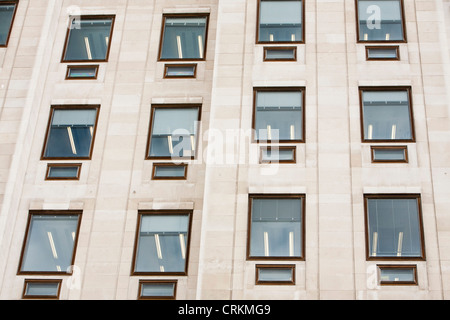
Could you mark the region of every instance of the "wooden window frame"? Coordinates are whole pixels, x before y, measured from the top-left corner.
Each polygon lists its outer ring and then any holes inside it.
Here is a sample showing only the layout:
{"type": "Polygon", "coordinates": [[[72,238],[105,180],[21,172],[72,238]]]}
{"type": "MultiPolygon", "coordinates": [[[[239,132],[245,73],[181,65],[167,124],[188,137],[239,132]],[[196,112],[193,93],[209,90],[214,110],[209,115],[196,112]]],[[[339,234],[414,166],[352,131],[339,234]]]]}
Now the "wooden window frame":
{"type": "Polygon", "coordinates": [[[94,147],[95,140],[100,110],[100,105],[51,105],[50,111],[49,118],[46,131],[40,160],[91,160],[94,147]],[[96,109],[96,118],[92,137],[89,155],[85,157],[46,157],[45,154],[48,142],[48,139],[52,123],[54,111],[57,110],[71,110],[69,109],[85,110],[92,109],[96,109]]]}
{"type": "Polygon", "coordinates": [[[179,160],[196,159],[198,152],[200,140],[199,136],[201,129],[200,127],[202,110],[202,104],[152,104],[151,109],[149,128],[147,140],[145,159],[148,160],[170,160],[174,159],[179,160]],[[196,138],[196,147],[194,151],[194,154],[189,157],[181,157],[175,156],[177,157],[167,156],[150,156],[149,153],[151,147],[152,133],[153,128],[154,114],[156,109],[163,109],[168,108],[173,109],[171,108],[190,109],[198,109],[198,118],[197,120],[199,124],[197,127],[196,138]]]}
{"type": "Polygon", "coordinates": [[[152,174],[152,180],[186,180],[187,178],[188,164],[186,163],[174,164],[176,163],[153,163],[152,174]],[[180,177],[175,176],[163,177],[158,177],[154,174],[156,174],[156,167],[159,167],[157,166],[164,167],[184,167],[184,176],[180,177]]]}
{"type": "Polygon", "coordinates": [[[399,46],[372,46],[368,45],[370,46],[365,46],[366,60],[369,61],[400,61],[400,55],[399,46]],[[396,54],[396,57],[394,58],[370,58],[369,55],[369,50],[372,49],[390,49],[395,50],[396,54]]]}
{"type": "Polygon", "coordinates": [[[305,251],[305,222],[306,194],[283,194],[249,194],[248,199],[248,211],[247,234],[246,260],[250,261],[251,260],[278,261],[305,261],[306,252],[305,251]],[[252,220],[252,205],[253,199],[301,199],[301,234],[301,251],[302,255],[298,257],[282,256],[250,256],[251,242],[252,220]]]}
{"type": "MultiPolygon", "coordinates": [[[[283,0],[286,1],[292,1],[296,2],[301,1],[302,3],[302,40],[300,41],[259,41],[260,18],[261,1],[267,1],[265,0],[258,0],[257,5],[256,29],[256,36],[255,43],[258,44],[286,44],[284,45],[291,44],[304,44],[305,42],[305,4],[306,0],[283,0]]],[[[266,0],[269,1],[271,0],[266,0]]]]}
{"type": "Polygon", "coordinates": [[[14,11],[12,16],[11,23],[9,27],[9,31],[7,36],[5,44],[0,44],[0,48],[4,48],[8,47],[9,42],[14,24],[15,19],[17,11],[18,6],[19,4],[19,0],[10,0],[8,1],[2,1],[1,0],[0,5],[15,5],[14,11]]]}
{"type": "Polygon", "coordinates": [[[380,43],[378,44],[385,43],[407,43],[407,39],[406,24],[405,19],[406,19],[404,7],[404,1],[402,0],[398,0],[400,3],[400,10],[402,21],[403,40],[360,40],[360,36],[359,15],[359,1],[361,0],[355,0],[355,12],[356,20],[355,18],[356,24],[356,37],[357,43],[380,43]]]}
{"type": "Polygon", "coordinates": [[[394,265],[386,264],[377,264],[379,279],[379,284],[382,286],[400,286],[409,285],[413,286],[418,285],[417,270],[417,265],[401,264],[394,265]],[[412,281],[383,281],[381,278],[381,270],[383,269],[413,269],[413,274],[414,280],[412,281]]]}
{"type": "Polygon", "coordinates": [[[46,173],[45,180],[79,180],[82,164],[80,163],[48,163],[46,173]],[[50,170],[53,167],[76,167],[78,168],[76,177],[51,177],[49,176],[50,170]]]}
{"type": "Polygon", "coordinates": [[[293,62],[297,61],[297,47],[295,46],[273,46],[267,47],[269,46],[264,46],[263,49],[263,61],[266,62],[293,62]],[[267,51],[269,51],[270,50],[277,50],[288,51],[292,50],[293,52],[293,58],[288,59],[284,59],[280,58],[274,59],[267,58],[267,51]]]}
{"type": "Polygon", "coordinates": [[[274,142],[283,144],[286,143],[306,143],[306,136],[305,138],[306,131],[305,127],[306,127],[305,115],[306,115],[305,109],[306,93],[306,87],[253,87],[253,104],[252,127],[252,143],[267,143],[269,144],[274,142]],[[262,140],[256,138],[256,106],[257,96],[258,92],[291,92],[294,91],[298,91],[302,93],[302,139],[290,140],[262,140]]]}
{"type": "Polygon", "coordinates": [[[255,285],[295,285],[296,281],[295,274],[295,264],[256,264],[255,267],[255,285]],[[260,280],[259,277],[259,269],[291,269],[292,279],[291,281],[278,281],[276,280],[272,281],[268,281],[260,280]]]}
{"type": "Polygon", "coordinates": [[[359,92],[360,116],[361,140],[364,143],[375,143],[373,144],[382,143],[395,143],[399,142],[404,143],[412,143],[416,142],[415,126],[414,121],[415,123],[413,108],[412,94],[412,90],[411,86],[378,86],[374,87],[366,86],[362,86],[358,88],[359,92]],[[366,91],[407,91],[409,107],[409,111],[411,134],[411,139],[366,139],[364,135],[364,115],[363,92],[366,91]]]}
{"type": "Polygon", "coordinates": [[[176,298],[176,294],[178,281],[176,280],[166,280],[160,279],[162,280],[157,279],[159,280],[140,280],[139,283],[138,296],[138,300],[175,300],[176,298]],[[145,296],[141,295],[142,289],[142,288],[144,284],[173,284],[174,286],[174,291],[172,296],[145,296]]]}
{"type": "Polygon", "coordinates": [[[364,194],[364,205],[365,235],[365,240],[366,260],[369,261],[426,261],[425,244],[422,207],[421,202],[421,194],[364,194]],[[368,199],[412,199],[416,200],[417,204],[418,213],[419,231],[419,237],[421,244],[421,255],[416,257],[394,256],[371,256],[370,253],[369,239],[368,210],[368,199]]]}
{"type": "Polygon", "coordinates": [[[65,75],[65,80],[96,80],[98,77],[99,65],[97,64],[95,65],[68,65],[67,68],[66,77],[65,75]],[[86,69],[89,68],[95,68],[95,74],[93,77],[89,77],[85,76],[86,77],[70,77],[70,70],[75,69],[86,69]]]}
{"type": "Polygon", "coordinates": [[[151,275],[155,276],[159,275],[188,276],[189,259],[190,251],[190,246],[192,235],[192,230],[193,210],[139,210],[138,215],[136,231],[135,238],[131,268],[131,276],[140,275],[151,275]],[[188,216],[189,220],[186,250],[185,266],[184,271],[178,272],[171,272],[139,271],[135,271],[136,265],[136,259],[138,250],[139,240],[139,236],[141,224],[141,220],[144,215],[150,216],[153,215],[166,216],[173,215],[177,216],[182,215],[188,216]]]}
{"type": "Polygon", "coordinates": [[[25,279],[24,284],[24,288],[22,294],[22,299],[35,299],[54,300],[58,300],[60,295],[60,292],[62,284],[62,279],[25,279]],[[27,286],[31,283],[54,283],[58,285],[57,292],[58,293],[54,296],[44,295],[28,295],[26,294],[27,286]]]}
{"type": "Polygon", "coordinates": [[[166,79],[195,79],[197,74],[197,65],[196,63],[178,64],[174,64],[170,63],[164,65],[164,71],[163,78],[166,79]],[[167,75],[167,70],[168,72],[169,67],[192,67],[194,71],[192,76],[173,76],[167,75]]]}
{"type": "Polygon", "coordinates": [[[296,163],[296,146],[275,146],[271,145],[273,146],[261,146],[260,149],[260,163],[296,163]],[[280,160],[272,161],[264,160],[263,157],[263,152],[266,151],[273,150],[271,149],[288,150],[292,150],[293,152],[293,159],[291,160],[280,160]]]}
{"type": "Polygon", "coordinates": [[[407,163],[409,162],[408,155],[408,150],[406,145],[398,146],[391,145],[389,146],[371,146],[371,162],[374,163],[407,163]],[[376,160],[375,157],[375,150],[395,150],[397,149],[402,149],[404,153],[404,160],[376,160]]]}
{"type": "Polygon", "coordinates": [[[87,63],[104,62],[108,62],[109,60],[110,51],[112,42],[115,22],[115,15],[83,15],[79,16],[70,16],[65,39],[62,56],[61,59],[61,63],[87,63]],[[67,50],[67,47],[69,40],[71,28],[70,27],[73,19],[88,20],[92,20],[99,19],[97,20],[106,19],[111,19],[111,29],[109,37],[109,41],[105,59],[79,60],[66,60],[65,58],[67,50]]]}
{"type": "Polygon", "coordinates": [[[82,219],[82,210],[30,210],[28,214],[28,220],[26,225],[25,234],[23,239],[22,246],[18,268],[17,275],[72,275],[71,267],[69,271],[30,271],[21,271],[25,250],[26,249],[33,215],[47,215],[51,216],[78,215],[78,222],[72,254],[71,265],[74,265],[76,254],[78,241],[80,232],[80,228],[82,219]]]}
{"type": "Polygon", "coordinates": [[[166,13],[168,14],[163,14],[162,18],[162,22],[160,38],[158,54],[158,61],[168,61],[166,62],[173,61],[177,62],[188,61],[205,61],[207,52],[208,36],[209,25],[210,15],[209,13],[166,13]],[[163,43],[165,31],[165,24],[167,18],[199,18],[201,17],[206,18],[205,33],[205,42],[203,50],[203,58],[183,58],[179,59],[175,58],[161,58],[162,53],[163,43]]]}

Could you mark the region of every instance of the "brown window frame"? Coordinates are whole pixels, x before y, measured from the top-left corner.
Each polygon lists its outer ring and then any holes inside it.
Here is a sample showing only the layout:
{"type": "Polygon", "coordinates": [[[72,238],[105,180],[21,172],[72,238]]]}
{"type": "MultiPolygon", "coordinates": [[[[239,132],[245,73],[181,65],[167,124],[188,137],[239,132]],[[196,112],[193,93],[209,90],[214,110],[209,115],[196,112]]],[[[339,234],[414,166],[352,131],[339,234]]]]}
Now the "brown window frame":
{"type": "Polygon", "coordinates": [[[356,30],[356,37],[357,43],[380,43],[378,44],[385,43],[407,43],[407,37],[406,26],[405,17],[404,2],[403,0],[399,0],[400,2],[400,10],[402,21],[403,40],[360,40],[360,36],[359,15],[359,0],[355,0],[356,30]]]}
{"type": "Polygon", "coordinates": [[[187,178],[188,164],[186,163],[174,164],[176,163],[161,163],[157,162],[159,163],[153,163],[152,174],[152,180],[186,180],[187,178]],[[180,177],[173,176],[165,177],[158,177],[155,175],[156,171],[156,167],[159,167],[157,166],[164,167],[184,167],[184,176],[180,177]]]}
{"type": "Polygon", "coordinates": [[[164,71],[163,78],[166,79],[195,79],[197,74],[197,63],[178,64],[174,63],[164,64],[164,71]],[[192,67],[194,71],[192,76],[173,76],[167,75],[167,70],[168,72],[169,67],[192,67]]]}
{"type": "Polygon", "coordinates": [[[47,215],[51,216],[60,215],[78,215],[78,222],[72,254],[71,265],[74,265],[76,254],[78,241],[80,232],[80,228],[82,220],[82,210],[29,210],[25,233],[22,243],[22,247],[19,262],[18,268],[17,275],[72,275],[72,268],[68,271],[21,271],[24,255],[28,240],[29,233],[31,225],[32,215],[47,215]]]}
{"type": "Polygon", "coordinates": [[[365,234],[365,240],[366,260],[369,261],[426,261],[425,242],[424,233],[423,218],[423,214],[420,194],[399,194],[389,193],[387,194],[364,194],[364,212],[365,234]],[[369,236],[368,206],[367,201],[369,199],[415,199],[417,203],[418,214],[419,232],[419,236],[421,243],[421,255],[416,257],[394,256],[370,256],[370,247],[369,243],[371,240],[369,236]]]}
{"type": "Polygon", "coordinates": [[[400,61],[400,57],[399,46],[365,46],[366,60],[369,61],[400,61]],[[395,50],[396,54],[396,57],[394,58],[370,58],[369,55],[369,50],[372,49],[390,49],[395,50]]]}
{"type": "Polygon", "coordinates": [[[379,284],[382,286],[395,286],[414,285],[418,285],[417,270],[417,265],[401,264],[396,265],[386,264],[377,264],[378,271],[379,277],[379,284]],[[381,278],[381,269],[413,269],[414,280],[412,281],[383,281],[381,278]]]}
{"type": "MultiPolygon", "coordinates": [[[[260,16],[261,1],[267,1],[265,0],[258,0],[257,5],[256,27],[256,36],[255,43],[258,44],[286,44],[284,45],[291,44],[304,44],[305,42],[305,4],[306,0],[283,0],[286,1],[301,1],[302,3],[302,40],[300,41],[259,41],[260,18],[260,16]]],[[[271,0],[266,0],[269,1],[271,0]]]]}
{"type": "Polygon", "coordinates": [[[306,194],[257,194],[248,194],[248,210],[247,233],[246,260],[282,261],[305,261],[306,254],[305,249],[305,238],[306,240],[305,231],[305,222],[306,194]],[[301,199],[301,239],[301,251],[302,255],[298,257],[284,256],[250,256],[251,242],[252,220],[252,203],[253,199],[301,199]]]}
{"type": "Polygon", "coordinates": [[[188,274],[189,261],[190,251],[190,246],[192,235],[193,214],[193,210],[139,210],[138,215],[136,231],[135,238],[131,268],[131,276],[139,275],[151,275],[155,276],[159,275],[168,276],[166,275],[181,276],[187,276],[188,274]],[[186,249],[185,266],[184,271],[180,272],[173,272],[135,271],[136,265],[136,259],[138,250],[139,242],[139,236],[141,224],[141,218],[145,215],[158,215],[163,216],[176,215],[187,215],[189,219],[188,231],[186,249]]]}
{"type": "Polygon", "coordinates": [[[270,144],[275,142],[283,144],[286,143],[306,143],[306,122],[305,117],[306,113],[305,111],[306,91],[306,87],[253,87],[253,104],[252,127],[252,143],[266,143],[270,144]],[[291,92],[294,91],[298,91],[302,93],[302,139],[288,140],[262,140],[256,138],[256,107],[257,96],[258,92],[291,92]]]}
{"type": "Polygon", "coordinates": [[[80,179],[80,175],[82,164],[80,163],[48,163],[46,173],[45,180],[78,180],[80,179]],[[50,170],[53,167],[76,167],[78,168],[76,177],[51,177],[49,176],[50,170]]]}
{"type": "Polygon", "coordinates": [[[177,287],[178,281],[176,280],[164,280],[160,279],[162,280],[140,280],[139,282],[138,295],[138,300],[175,300],[176,298],[177,287]],[[143,296],[141,295],[142,287],[144,284],[173,284],[174,286],[174,291],[173,296],[143,296]]]}
{"type": "Polygon", "coordinates": [[[24,288],[22,294],[22,299],[38,299],[53,300],[57,300],[59,299],[62,283],[62,279],[25,279],[24,284],[24,288]],[[29,283],[54,283],[58,285],[57,292],[58,293],[54,296],[42,295],[26,295],[27,287],[29,283]]]}
{"type": "Polygon", "coordinates": [[[50,109],[49,118],[46,131],[40,160],[66,160],[64,161],[73,160],[91,160],[94,147],[95,140],[100,110],[100,105],[52,105],[50,109]],[[96,118],[92,138],[89,155],[85,157],[46,157],[45,154],[48,142],[48,139],[52,123],[53,115],[55,110],[69,110],[72,109],[77,109],[81,110],[92,109],[96,109],[96,118]]]}
{"type": "Polygon", "coordinates": [[[407,163],[409,162],[408,155],[408,150],[406,145],[397,146],[391,145],[389,146],[371,146],[371,162],[374,163],[407,163]],[[404,160],[376,160],[375,157],[375,150],[390,150],[388,149],[394,150],[398,149],[402,149],[404,153],[404,160]]]}
{"type": "Polygon", "coordinates": [[[361,139],[362,143],[375,143],[373,144],[382,143],[398,143],[396,142],[406,143],[404,142],[412,143],[416,142],[415,121],[413,109],[412,90],[411,86],[361,86],[358,88],[359,92],[360,117],[361,139]],[[364,133],[364,114],[363,95],[363,91],[407,91],[408,96],[409,110],[410,123],[411,133],[411,139],[366,139],[364,133]]]}
{"type": "Polygon", "coordinates": [[[8,36],[7,36],[5,44],[0,44],[0,48],[4,48],[8,47],[9,42],[14,24],[15,19],[17,11],[17,8],[19,4],[19,0],[11,0],[7,1],[2,1],[1,0],[0,5],[15,5],[14,11],[12,16],[11,23],[9,27],[9,29],[8,36]]]}
{"type": "Polygon", "coordinates": [[[65,75],[65,80],[96,80],[98,76],[99,66],[98,64],[94,65],[68,65],[67,68],[66,77],[65,75]],[[89,68],[95,68],[96,71],[94,76],[92,77],[84,76],[86,77],[70,77],[70,70],[77,69],[86,69],[89,68]]]}
{"type": "Polygon", "coordinates": [[[293,62],[297,61],[297,47],[295,46],[273,46],[267,47],[269,46],[264,46],[263,49],[263,61],[266,62],[293,62]],[[278,58],[276,59],[267,58],[267,51],[269,51],[270,50],[277,50],[288,51],[292,50],[294,55],[293,54],[293,58],[287,59],[278,58]]]}
{"type": "Polygon", "coordinates": [[[171,160],[174,158],[178,160],[184,160],[189,159],[193,160],[197,158],[200,140],[199,136],[201,129],[200,127],[202,111],[202,104],[151,104],[151,110],[149,128],[146,149],[145,160],[171,160]],[[194,151],[194,155],[187,157],[181,157],[175,156],[177,157],[167,156],[150,156],[149,153],[151,146],[152,134],[154,117],[154,113],[156,109],[163,109],[168,108],[173,109],[171,108],[190,109],[198,109],[198,118],[197,120],[199,124],[197,127],[196,138],[196,147],[194,151]]]}
{"type": "Polygon", "coordinates": [[[173,61],[177,62],[188,61],[206,61],[207,48],[208,40],[208,35],[210,15],[209,13],[166,13],[168,14],[163,14],[162,18],[162,22],[160,38],[158,54],[158,61],[166,61],[168,62],[173,61]],[[162,52],[166,19],[169,18],[197,18],[202,17],[206,18],[205,33],[205,42],[203,50],[203,57],[201,58],[161,58],[162,52]]]}
{"type": "Polygon", "coordinates": [[[112,41],[115,22],[115,15],[82,15],[80,16],[70,16],[65,39],[62,56],[61,59],[61,63],[87,63],[104,62],[108,62],[109,58],[112,41]],[[110,33],[108,46],[106,54],[105,59],[79,60],[65,60],[65,56],[67,51],[67,47],[69,40],[71,28],[70,27],[73,19],[88,20],[103,19],[111,19],[111,29],[110,33]]]}
{"type": "Polygon", "coordinates": [[[275,146],[271,145],[273,146],[261,146],[260,149],[260,163],[296,163],[296,146],[275,146]],[[264,150],[268,151],[273,149],[286,150],[292,150],[293,152],[293,159],[291,160],[284,160],[268,161],[263,159],[263,154],[264,150]]]}
{"type": "Polygon", "coordinates": [[[258,285],[295,285],[296,281],[295,274],[295,264],[256,264],[255,267],[255,284],[258,285]],[[292,277],[292,281],[276,281],[278,280],[268,281],[260,280],[259,277],[259,269],[290,269],[291,271],[292,277]]]}

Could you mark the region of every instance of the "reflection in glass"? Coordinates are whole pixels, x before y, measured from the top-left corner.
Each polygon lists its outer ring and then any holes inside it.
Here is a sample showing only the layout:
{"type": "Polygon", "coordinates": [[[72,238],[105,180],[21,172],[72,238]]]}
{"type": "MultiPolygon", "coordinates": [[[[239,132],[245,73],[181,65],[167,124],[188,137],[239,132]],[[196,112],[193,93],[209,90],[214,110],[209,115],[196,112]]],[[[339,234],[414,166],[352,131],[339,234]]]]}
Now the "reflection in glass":
{"type": "Polygon", "coordinates": [[[5,46],[8,40],[9,35],[12,24],[12,20],[14,15],[15,7],[16,9],[16,4],[2,4],[0,1],[0,46],[5,46]]]}
{"type": "Polygon", "coordinates": [[[261,1],[260,4],[259,29],[259,42],[298,42],[303,40],[302,23],[302,1],[261,1]]]}

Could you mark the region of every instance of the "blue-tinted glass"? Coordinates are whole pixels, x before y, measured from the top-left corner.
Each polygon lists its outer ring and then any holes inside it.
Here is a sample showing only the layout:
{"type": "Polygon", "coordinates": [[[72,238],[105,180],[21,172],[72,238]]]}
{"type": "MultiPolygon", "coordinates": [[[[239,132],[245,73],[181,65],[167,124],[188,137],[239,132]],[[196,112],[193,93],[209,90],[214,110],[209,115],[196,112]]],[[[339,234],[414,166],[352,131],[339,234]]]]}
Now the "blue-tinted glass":
{"type": "Polygon", "coordinates": [[[264,42],[289,42],[302,41],[303,32],[302,31],[302,1],[267,1],[265,0],[260,2],[259,31],[259,41],[264,42]]]}
{"type": "Polygon", "coordinates": [[[16,5],[14,4],[1,4],[1,1],[0,4],[0,46],[2,46],[6,45],[8,38],[16,5]]]}

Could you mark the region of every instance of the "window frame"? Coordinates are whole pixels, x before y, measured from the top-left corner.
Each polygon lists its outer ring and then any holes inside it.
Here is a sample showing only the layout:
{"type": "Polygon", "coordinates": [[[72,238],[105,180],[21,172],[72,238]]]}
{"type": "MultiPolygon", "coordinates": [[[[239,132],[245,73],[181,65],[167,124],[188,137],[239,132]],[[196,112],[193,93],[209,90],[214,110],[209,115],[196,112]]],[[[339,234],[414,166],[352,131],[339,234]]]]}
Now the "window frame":
{"type": "Polygon", "coordinates": [[[255,285],[295,285],[296,283],[296,279],[295,275],[296,271],[295,269],[296,265],[294,264],[256,264],[255,267],[255,285]],[[260,280],[259,277],[259,269],[291,269],[292,279],[293,280],[289,281],[274,280],[270,281],[260,280]]]}
{"type": "Polygon", "coordinates": [[[144,279],[139,280],[138,296],[137,300],[174,300],[176,299],[177,287],[178,281],[174,279],[168,280],[160,279],[156,280],[144,279]],[[172,296],[144,296],[141,294],[142,290],[142,288],[144,284],[173,284],[174,286],[174,291],[172,296]]]}
{"type": "Polygon", "coordinates": [[[165,163],[155,162],[154,164],[153,162],[152,173],[152,180],[186,180],[187,178],[188,164],[186,163],[177,164],[168,162],[169,163],[165,163]],[[178,168],[183,167],[184,169],[184,175],[182,176],[172,176],[160,177],[156,176],[156,167],[176,167],[178,168]]]}
{"type": "Polygon", "coordinates": [[[160,37],[158,53],[158,61],[170,62],[201,61],[206,61],[207,50],[210,13],[208,12],[203,13],[197,12],[199,13],[164,13],[162,16],[162,23],[160,37]],[[201,18],[199,17],[206,18],[205,33],[205,37],[203,51],[203,57],[201,58],[162,58],[162,53],[164,40],[166,20],[168,18],[201,18]]]}
{"type": "Polygon", "coordinates": [[[276,194],[260,194],[254,193],[248,195],[248,209],[247,232],[246,256],[246,260],[250,261],[254,260],[275,261],[305,261],[306,254],[305,249],[305,238],[306,240],[305,231],[305,220],[306,194],[288,194],[284,193],[276,194]],[[301,227],[300,225],[301,233],[301,256],[296,257],[296,256],[253,256],[250,254],[251,250],[251,243],[252,221],[252,207],[253,199],[301,199],[301,227]]]}
{"type": "Polygon", "coordinates": [[[57,181],[60,180],[79,180],[80,178],[82,163],[48,163],[45,178],[45,180],[57,181]],[[78,168],[76,177],[49,177],[50,169],[54,167],[74,167],[78,168]]]}
{"type": "Polygon", "coordinates": [[[190,249],[191,240],[192,236],[193,210],[139,210],[138,213],[136,231],[133,252],[133,256],[131,266],[131,276],[149,275],[156,276],[161,275],[165,276],[169,275],[178,276],[188,276],[190,249]],[[176,272],[166,272],[144,271],[135,271],[136,267],[138,249],[139,241],[139,237],[142,217],[146,215],[149,216],[153,216],[157,215],[162,216],[181,216],[179,215],[188,216],[189,220],[187,234],[186,252],[185,263],[184,271],[176,272]]]}
{"type": "Polygon", "coordinates": [[[50,109],[49,118],[44,138],[44,142],[41,154],[40,160],[91,160],[93,152],[98,122],[100,110],[100,105],[52,105],[50,109]],[[45,156],[45,152],[47,148],[48,142],[48,138],[50,133],[54,112],[56,110],[70,110],[73,109],[81,110],[96,109],[96,118],[90,147],[90,151],[88,156],[78,157],[49,157],[45,156]]]}
{"type": "Polygon", "coordinates": [[[60,293],[62,284],[62,279],[25,279],[24,284],[24,286],[22,294],[22,299],[35,299],[54,300],[59,300],[60,293]],[[57,292],[58,293],[54,296],[46,295],[26,295],[27,287],[29,283],[53,283],[58,285],[57,292]]]}
{"type": "Polygon", "coordinates": [[[305,42],[305,4],[306,0],[282,0],[285,1],[291,1],[296,2],[301,1],[302,3],[302,18],[301,16],[302,22],[302,40],[300,41],[261,41],[259,40],[260,28],[260,22],[261,2],[264,1],[272,1],[270,0],[258,0],[257,5],[256,27],[256,36],[255,43],[258,44],[286,44],[284,45],[293,44],[304,44],[305,42]]]}
{"type": "Polygon", "coordinates": [[[296,146],[289,146],[285,145],[281,146],[275,146],[271,145],[273,146],[261,146],[260,148],[260,152],[259,163],[262,164],[284,163],[296,164],[296,146]],[[264,152],[271,151],[274,149],[278,149],[279,151],[284,150],[292,150],[293,156],[292,160],[281,160],[279,159],[274,161],[266,160],[263,157],[264,152]]]}
{"type": "Polygon", "coordinates": [[[21,270],[26,247],[29,239],[30,232],[30,228],[33,215],[47,215],[52,216],[77,215],[78,217],[77,227],[75,237],[73,248],[71,263],[70,265],[74,265],[77,250],[77,246],[79,238],[82,219],[82,210],[74,210],[71,209],[67,210],[29,210],[25,232],[23,240],[22,245],[18,267],[17,275],[72,275],[72,268],[68,268],[71,270],[69,271],[23,271],[21,270]]]}
{"type": "Polygon", "coordinates": [[[384,43],[407,43],[407,38],[406,25],[405,18],[406,20],[404,5],[404,1],[402,0],[398,0],[400,3],[400,10],[402,21],[402,30],[403,40],[360,40],[360,34],[359,13],[359,1],[361,0],[355,0],[356,30],[356,37],[357,43],[379,44],[384,43]]]}
{"type": "Polygon", "coordinates": [[[379,281],[378,281],[380,286],[406,286],[404,285],[413,286],[417,286],[418,284],[417,269],[417,265],[413,264],[377,264],[378,273],[379,281]],[[381,273],[382,269],[413,269],[413,274],[414,280],[412,281],[383,281],[381,278],[381,273]]]}
{"type": "Polygon", "coordinates": [[[306,91],[306,87],[253,87],[253,103],[252,126],[252,143],[265,143],[269,144],[278,143],[282,144],[287,143],[293,144],[298,143],[306,143],[306,136],[305,138],[306,131],[306,124],[305,117],[306,113],[305,111],[306,91]],[[291,92],[293,91],[297,91],[302,93],[302,111],[301,109],[302,117],[302,139],[287,140],[283,139],[277,140],[262,140],[257,138],[256,131],[256,122],[257,100],[257,96],[258,92],[291,92]]]}
{"type": "Polygon", "coordinates": [[[263,61],[266,62],[293,62],[297,61],[297,47],[295,46],[264,46],[263,49],[263,61]],[[287,51],[292,51],[293,53],[293,57],[291,58],[268,58],[267,55],[268,51],[272,51],[270,50],[287,51]]]}
{"type": "Polygon", "coordinates": [[[98,76],[99,69],[99,65],[97,64],[93,64],[95,65],[68,65],[67,68],[65,79],[66,80],[97,80],[98,76]],[[70,75],[70,71],[76,69],[86,69],[89,68],[95,68],[95,75],[92,77],[87,76],[79,77],[71,77],[70,75]]]}
{"type": "Polygon", "coordinates": [[[179,63],[170,63],[164,65],[164,71],[163,78],[166,79],[195,79],[197,75],[197,63],[187,63],[183,64],[179,63]],[[184,75],[180,76],[174,75],[168,75],[168,71],[170,67],[189,67],[193,68],[193,74],[191,75],[184,75]]]}
{"type": "Polygon", "coordinates": [[[190,159],[193,160],[197,158],[200,141],[199,134],[200,136],[201,127],[202,104],[152,104],[150,112],[150,120],[147,141],[146,149],[145,160],[170,160],[174,159],[179,160],[186,160],[190,159]],[[156,109],[165,109],[163,108],[172,109],[178,108],[181,109],[198,109],[198,116],[197,120],[198,124],[197,128],[194,155],[189,156],[185,157],[171,156],[150,156],[149,153],[151,149],[151,145],[152,135],[153,128],[154,116],[156,109]]]}
{"type": "Polygon", "coordinates": [[[394,145],[390,145],[388,146],[371,146],[371,151],[370,149],[371,155],[371,162],[374,163],[407,163],[409,162],[408,155],[408,149],[406,145],[400,145],[398,146],[394,145]],[[402,149],[404,154],[404,160],[379,160],[375,159],[375,151],[378,150],[395,150],[398,149],[402,149]]]}
{"type": "Polygon", "coordinates": [[[360,119],[361,139],[362,143],[372,143],[376,144],[381,143],[416,143],[415,121],[413,109],[412,90],[411,86],[378,86],[374,87],[366,86],[361,86],[358,88],[359,92],[360,115],[360,119]],[[365,129],[364,116],[364,109],[363,92],[365,91],[407,91],[409,112],[410,121],[411,137],[410,139],[366,139],[364,133],[365,129]]]}
{"type": "Polygon", "coordinates": [[[19,4],[19,0],[10,0],[8,1],[2,1],[1,0],[0,5],[15,5],[14,11],[12,17],[11,22],[5,44],[0,44],[0,48],[7,48],[8,46],[14,24],[15,19],[17,11],[17,9],[19,4]]]}
{"type": "Polygon", "coordinates": [[[61,63],[95,63],[108,62],[109,58],[112,41],[115,22],[115,15],[81,15],[79,16],[69,16],[69,22],[67,28],[64,45],[61,59],[61,63]],[[79,60],[66,60],[65,58],[69,41],[70,33],[71,29],[70,26],[73,20],[73,19],[88,20],[92,20],[111,19],[111,27],[110,31],[108,47],[106,52],[105,59],[79,60]]]}
{"type": "Polygon", "coordinates": [[[365,239],[366,261],[426,261],[425,243],[424,232],[423,219],[423,215],[421,201],[421,194],[394,194],[389,193],[387,194],[364,194],[364,212],[365,234],[365,239]],[[370,253],[370,245],[369,243],[371,240],[369,236],[368,199],[412,199],[416,200],[417,204],[419,229],[419,237],[421,244],[421,255],[416,257],[394,256],[372,256],[370,253]]]}
{"type": "Polygon", "coordinates": [[[400,61],[400,53],[398,44],[396,47],[395,45],[391,46],[385,45],[386,46],[381,46],[367,45],[365,47],[366,61],[400,61]],[[371,50],[372,49],[386,49],[395,50],[396,54],[396,57],[394,58],[388,58],[384,57],[378,58],[373,58],[369,57],[369,50],[371,50]]]}

